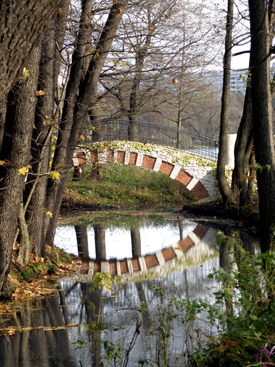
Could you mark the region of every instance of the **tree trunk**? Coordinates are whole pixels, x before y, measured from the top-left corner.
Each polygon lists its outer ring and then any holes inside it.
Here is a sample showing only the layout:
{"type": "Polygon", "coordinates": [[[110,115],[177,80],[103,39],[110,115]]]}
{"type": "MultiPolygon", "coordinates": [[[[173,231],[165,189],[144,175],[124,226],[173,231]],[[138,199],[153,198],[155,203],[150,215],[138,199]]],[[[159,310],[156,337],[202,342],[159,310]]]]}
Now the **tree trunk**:
{"type": "Polygon", "coordinates": [[[234,201],[234,194],[226,181],[225,170],[226,151],[227,143],[228,124],[229,106],[230,80],[231,55],[232,39],[233,17],[233,0],[228,0],[227,20],[226,29],[225,49],[224,62],[223,88],[222,97],[222,101],[220,123],[219,151],[218,157],[217,170],[217,177],[219,190],[223,200],[224,205],[229,204],[234,201]]]}
{"type": "Polygon", "coordinates": [[[130,229],[131,235],[132,253],[132,257],[135,258],[140,257],[141,255],[141,244],[140,231],[139,224],[138,224],[130,229]]]}
{"type": "Polygon", "coordinates": [[[0,160],[7,160],[9,164],[0,166],[0,193],[0,215],[1,219],[0,226],[0,291],[5,287],[6,278],[9,270],[12,248],[15,233],[18,222],[18,218],[24,182],[24,175],[19,174],[19,169],[27,166],[30,160],[30,154],[31,138],[35,114],[36,98],[36,89],[37,85],[40,55],[40,47],[32,50],[32,54],[25,66],[30,70],[30,75],[26,79],[22,78],[17,82],[9,96],[9,100],[6,117],[3,143],[0,155],[0,160]]]}
{"type": "Polygon", "coordinates": [[[46,208],[53,214],[52,218],[46,216],[44,224],[45,228],[46,243],[52,246],[56,226],[55,222],[56,222],[60,206],[68,172],[76,143],[80,130],[77,130],[76,135],[77,137],[74,145],[69,145],[70,136],[73,130],[78,128],[74,123],[74,114],[76,99],[82,74],[83,66],[83,58],[85,57],[86,41],[90,35],[89,28],[90,21],[86,14],[91,11],[92,0],[84,0],[82,3],[82,10],[80,22],[80,27],[77,40],[77,45],[72,58],[72,65],[69,79],[67,87],[64,105],[60,127],[57,143],[57,148],[54,157],[52,168],[60,172],[61,176],[60,180],[50,180],[48,183],[46,204],[46,208]],[[67,161],[67,150],[70,150],[70,162],[67,161]],[[51,229],[49,227],[51,221],[51,229]]]}
{"type": "Polygon", "coordinates": [[[99,260],[106,260],[106,251],[105,232],[105,226],[101,224],[95,224],[94,227],[95,239],[96,255],[96,259],[99,260]]]}
{"type": "Polygon", "coordinates": [[[258,1],[254,0],[249,0],[250,21],[251,35],[251,85],[252,105],[255,154],[257,164],[261,167],[257,171],[257,175],[260,215],[262,236],[261,239],[261,248],[263,252],[270,250],[274,250],[275,206],[275,174],[274,167],[275,161],[273,133],[271,92],[270,77],[270,49],[272,41],[270,31],[270,26],[273,32],[273,24],[271,19],[274,11],[269,13],[267,7],[267,2],[262,0],[258,1]]]}
{"type": "MultiPolygon", "coordinates": [[[[54,235],[59,211],[65,186],[68,169],[73,155],[82,126],[91,104],[95,104],[96,100],[96,91],[98,80],[115,35],[123,14],[128,3],[128,0],[121,0],[114,4],[112,7],[100,38],[97,44],[97,54],[92,59],[82,84],[79,89],[79,96],[75,104],[76,95],[78,88],[75,92],[70,94],[70,101],[65,101],[68,105],[67,112],[64,107],[62,119],[63,123],[61,127],[62,133],[58,141],[60,144],[57,155],[54,158],[54,167],[59,170],[58,165],[62,164],[63,171],[61,179],[50,183],[48,187],[48,194],[46,206],[49,211],[53,213],[52,218],[47,219],[46,226],[47,233],[46,236],[46,243],[53,244],[54,235]]],[[[81,77],[81,71],[78,77],[73,73],[73,67],[71,72],[72,78],[81,77]]],[[[88,14],[85,12],[85,20],[88,14]]]]}
{"type": "Polygon", "coordinates": [[[28,228],[25,218],[25,211],[24,209],[23,194],[19,212],[19,218],[20,236],[20,244],[19,253],[17,258],[17,262],[20,264],[24,265],[28,264],[29,260],[29,256],[31,248],[30,247],[30,242],[28,228]]]}
{"type": "Polygon", "coordinates": [[[251,93],[251,89],[249,85],[246,90],[246,94],[245,98],[243,114],[238,131],[234,154],[235,156],[235,165],[232,177],[232,188],[236,195],[240,207],[247,204],[251,204],[253,200],[253,187],[251,188],[251,183],[254,181],[249,179],[253,176],[253,168],[250,168],[252,147],[253,142],[252,123],[252,112],[251,93]]]}
{"type": "MultiPolygon", "coordinates": [[[[58,49],[62,50],[65,34],[67,17],[70,0],[59,2],[61,11],[52,18],[46,33],[42,42],[42,49],[39,76],[39,81],[37,89],[43,91],[44,95],[38,97],[36,112],[35,128],[33,132],[32,145],[32,152],[33,160],[32,168],[33,172],[40,174],[46,174],[49,169],[49,164],[51,145],[50,137],[48,137],[50,127],[45,125],[46,115],[54,119],[54,100],[56,96],[56,104],[59,97],[57,93],[56,87],[58,83],[58,77],[61,60],[56,44],[58,45],[58,49]]],[[[44,228],[45,210],[44,212],[47,190],[48,176],[42,176],[38,181],[34,183],[35,187],[30,201],[27,212],[27,220],[28,224],[31,249],[35,249],[36,256],[45,257],[45,241],[44,228]]],[[[35,176],[30,178],[35,180],[35,176]]],[[[58,116],[54,121],[58,120],[58,116]]]]}
{"type": "Polygon", "coordinates": [[[87,226],[83,225],[76,225],[75,228],[77,240],[78,251],[78,255],[82,258],[89,259],[89,254],[88,239],[87,226]]]}
{"type": "Polygon", "coordinates": [[[138,99],[138,92],[140,83],[142,76],[142,71],[144,67],[144,64],[147,53],[150,46],[152,33],[153,31],[153,26],[151,31],[150,28],[146,38],[145,45],[139,47],[136,53],[136,57],[135,72],[133,81],[131,89],[130,100],[130,109],[128,117],[129,117],[129,140],[134,141],[138,141],[138,128],[135,122],[138,121],[139,106],[138,99]]]}
{"type": "MultiPolygon", "coordinates": [[[[42,90],[45,94],[38,97],[36,110],[35,129],[33,130],[32,145],[32,169],[35,174],[39,173],[47,173],[49,169],[49,164],[51,144],[50,141],[44,149],[44,153],[42,158],[41,153],[48,131],[50,127],[45,124],[46,116],[53,117],[55,85],[55,54],[56,50],[55,41],[55,18],[52,18],[51,22],[42,42],[42,46],[38,87],[37,88],[38,91],[42,90]]],[[[44,218],[46,214],[44,212],[46,196],[47,180],[47,176],[43,176],[37,182],[28,207],[27,214],[27,220],[29,231],[29,235],[31,246],[31,250],[35,249],[36,256],[45,257],[44,226],[44,218]]],[[[35,176],[30,175],[30,181],[35,179],[35,176]]]]}
{"type": "Polygon", "coordinates": [[[4,132],[5,116],[5,112],[3,108],[7,100],[7,95],[23,67],[30,53],[39,43],[47,27],[49,21],[57,11],[57,7],[56,0],[2,0],[0,3],[0,30],[1,48],[6,51],[0,53],[0,83],[1,87],[0,98],[0,143],[2,139],[1,131],[4,132]]]}

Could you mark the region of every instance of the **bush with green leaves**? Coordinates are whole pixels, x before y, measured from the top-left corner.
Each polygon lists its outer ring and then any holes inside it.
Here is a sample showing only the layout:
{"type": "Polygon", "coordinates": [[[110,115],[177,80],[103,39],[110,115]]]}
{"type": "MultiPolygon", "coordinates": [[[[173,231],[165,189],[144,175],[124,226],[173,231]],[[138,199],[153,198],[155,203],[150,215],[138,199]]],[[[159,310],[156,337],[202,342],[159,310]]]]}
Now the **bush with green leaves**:
{"type": "MultiPolygon", "coordinates": [[[[196,353],[193,354],[190,364],[192,366],[230,366],[230,367],[259,365],[259,361],[256,360],[256,354],[263,349],[267,342],[270,350],[275,343],[275,285],[274,281],[275,271],[275,255],[273,252],[260,254],[257,257],[245,251],[239,246],[237,251],[232,253],[235,258],[235,270],[227,272],[222,268],[216,270],[207,277],[215,277],[220,284],[220,288],[214,293],[216,301],[214,306],[223,305],[222,311],[215,314],[214,319],[219,320],[220,328],[224,332],[220,335],[217,335],[209,341],[206,346],[199,345],[196,353]],[[233,313],[228,311],[233,309],[233,313]]],[[[209,314],[212,314],[213,306],[207,305],[203,308],[201,303],[195,301],[196,315],[205,307],[209,314]]],[[[261,359],[264,361],[266,357],[264,354],[261,359]]]]}

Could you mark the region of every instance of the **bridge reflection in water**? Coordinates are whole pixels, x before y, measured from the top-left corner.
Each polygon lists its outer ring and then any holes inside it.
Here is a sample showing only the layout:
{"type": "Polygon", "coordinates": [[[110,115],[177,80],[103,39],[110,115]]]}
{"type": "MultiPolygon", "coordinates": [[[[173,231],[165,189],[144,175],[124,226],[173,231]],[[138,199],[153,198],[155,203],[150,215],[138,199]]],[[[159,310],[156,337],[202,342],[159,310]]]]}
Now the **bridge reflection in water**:
{"type": "MultiPolygon", "coordinates": [[[[103,363],[105,354],[104,343],[107,341],[113,343],[114,347],[121,346],[122,350],[127,351],[137,327],[137,322],[142,317],[141,327],[133,349],[130,354],[128,366],[137,366],[139,360],[157,361],[160,354],[160,342],[159,338],[160,322],[159,305],[165,310],[169,310],[169,304],[174,295],[186,300],[206,299],[213,304],[214,300],[213,292],[218,285],[215,279],[206,277],[214,268],[222,267],[229,272],[233,257],[230,240],[223,243],[216,258],[210,259],[205,255],[215,248],[212,241],[218,229],[209,228],[177,219],[171,221],[165,220],[170,223],[166,228],[161,220],[156,225],[156,230],[150,238],[147,244],[143,242],[145,232],[143,221],[131,221],[131,226],[125,231],[130,242],[129,251],[141,258],[154,255],[157,261],[159,252],[165,261],[163,267],[177,259],[177,251],[187,258],[186,264],[178,271],[167,271],[166,276],[150,277],[145,275],[161,265],[151,266],[138,281],[113,282],[114,293],[107,293],[105,289],[95,287],[89,274],[79,274],[79,280],[87,278],[87,282],[81,282],[65,279],[61,281],[61,287],[55,296],[39,299],[27,299],[25,304],[21,304],[17,311],[10,314],[11,318],[8,331],[0,337],[0,366],[11,367],[17,366],[42,367],[75,367],[87,365],[97,367],[103,363]],[[98,327],[91,333],[84,328],[83,323],[93,326],[99,324],[104,326],[104,330],[98,327]],[[158,242],[157,232],[162,239],[160,248],[156,246],[152,255],[147,250],[158,242]],[[163,298],[156,291],[156,287],[162,287],[164,294],[163,298]],[[199,265],[193,267],[192,259],[201,260],[199,265]],[[79,341],[83,341],[83,349],[77,349],[79,341]],[[173,234],[170,238],[164,235],[166,230],[173,234]]],[[[185,366],[185,355],[193,352],[197,346],[197,340],[202,341],[213,334],[220,335],[217,326],[211,326],[206,313],[202,312],[197,319],[188,321],[188,314],[179,310],[179,314],[170,321],[170,335],[167,345],[169,355],[168,364],[174,367],[185,366]]],[[[112,249],[108,242],[112,237],[116,253],[122,236],[115,237],[108,234],[107,228],[113,228],[106,217],[99,222],[92,224],[91,231],[84,227],[78,228],[78,246],[74,233],[75,253],[80,253],[84,258],[91,254],[90,248],[100,258],[100,264],[113,255],[112,249]],[[96,249],[95,236],[98,242],[105,243],[105,247],[96,249]],[[88,236],[92,231],[93,237],[88,236]],[[99,225],[95,231],[95,225],[99,225]]],[[[255,254],[257,243],[247,232],[240,232],[240,238],[245,250],[255,254]]],[[[72,236],[72,232],[68,232],[62,247],[72,236]]],[[[224,230],[227,235],[232,235],[233,231],[229,228],[224,230]]],[[[121,253],[118,261],[123,261],[121,253]]],[[[119,217],[120,224],[124,218],[119,217]]],[[[123,277],[130,275],[124,272],[123,277]]],[[[177,312],[173,308],[173,315],[177,312]]],[[[133,271],[133,274],[141,273],[133,271]]]]}
{"type": "MultiPolygon", "coordinates": [[[[108,328],[103,332],[98,330],[91,335],[93,350],[90,356],[92,365],[97,366],[104,351],[97,344],[99,340],[111,340],[114,345],[120,345],[127,350],[135,332],[141,304],[147,311],[142,316],[142,326],[131,355],[131,361],[128,365],[137,365],[137,361],[145,358],[149,360],[153,355],[157,358],[159,351],[158,328],[160,320],[158,311],[161,304],[164,309],[169,309],[169,300],[173,299],[174,292],[181,297],[190,301],[201,298],[206,299],[213,304],[214,300],[213,291],[217,290],[218,284],[215,279],[207,277],[212,271],[220,266],[229,271],[233,258],[232,252],[229,248],[230,241],[224,242],[216,258],[211,259],[202,255],[214,249],[213,240],[216,236],[218,229],[209,228],[192,223],[193,227],[187,234],[183,229],[181,237],[181,227],[177,225],[179,239],[174,246],[169,246],[159,250],[164,258],[166,253],[181,251],[175,247],[180,247],[183,251],[183,256],[188,254],[194,258],[193,265],[191,260],[184,264],[181,269],[168,268],[164,277],[160,272],[158,277],[146,276],[146,273],[135,282],[129,281],[114,283],[113,287],[116,293],[115,298],[103,289],[99,290],[94,287],[91,279],[87,274],[79,275],[79,280],[89,280],[80,283],[64,282],[66,303],[71,305],[68,309],[69,318],[77,323],[94,321],[103,323],[108,328]],[[154,289],[160,286],[164,293],[163,299],[154,289]],[[195,259],[200,260],[200,265],[194,266],[195,259]],[[79,299],[81,299],[81,310],[79,306],[79,299]]],[[[185,366],[185,355],[192,352],[197,347],[196,340],[200,338],[205,341],[205,335],[219,334],[218,325],[214,326],[209,324],[207,312],[201,312],[199,318],[189,321],[184,311],[181,316],[173,319],[171,323],[171,332],[172,336],[169,340],[167,347],[169,351],[169,366],[185,366]]],[[[256,254],[256,243],[247,233],[241,233],[240,237],[246,250],[256,254]]],[[[76,341],[80,336],[72,329],[71,338],[76,341]]],[[[164,265],[174,262],[174,258],[166,261],[164,265]]],[[[161,265],[151,266],[147,272],[156,268],[161,265]]],[[[225,229],[228,235],[233,233],[231,229],[225,229]]],[[[124,273],[122,277],[127,277],[128,273],[124,273]]],[[[152,255],[158,260],[156,253],[152,255]]],[[[177,221],[178,225],[185,222],[177,221]]],[[[85,355],[89,354],[87,347],[85,355]]],[[[83,267],[83,271],[88,270],[83,267]]],[[[147,254],[144,258],[151,255],[147,254]]]]}
{"type": "Polygon", "coordinates": [[[169,272],[170,268],[177,269],[184,268],[188,264],[193,266],[215,255],[215,249],[214,244],[216,237],[216,230],[193,222],[178,219],[169,222],[164,225],[154,227],[150,225],[147,227],[141,224],[137,221],[131,225],[129,229],[109,229],[102,223],[95,223],[91,226],[77,225],[73,227],[58,228],[55,241],[56,245],[63,248],[67,251],[79,255],[81,259],[80,273],[76,276],[78,280],[91,278],[95,272],[108,272],[114,275],[122,276],[124,280],[134,279],[147,272],[153,273],[157,276],[169,272]],[[68,244],[68,238],[70,238],[70,244],[68,244]]]}

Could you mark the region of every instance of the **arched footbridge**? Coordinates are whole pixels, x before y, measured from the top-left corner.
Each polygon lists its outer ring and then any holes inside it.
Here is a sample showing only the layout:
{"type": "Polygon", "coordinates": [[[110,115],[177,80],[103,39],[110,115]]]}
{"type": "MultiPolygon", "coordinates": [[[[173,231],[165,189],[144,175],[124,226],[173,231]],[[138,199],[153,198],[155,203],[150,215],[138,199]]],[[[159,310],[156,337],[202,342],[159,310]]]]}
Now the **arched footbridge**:
{"type": "MultiPolygon", "coordinates": [[[[94,164],[119,163],[129,165],[134,165],[142,167],[166,174],[171,178],[180,182],[200,200],[208,200],[215,199],[217,194],[215,176],[217,161],[210,158],[206,158],[179,150],[174,148],[147,143],[146,144],[126,141],[117,141],[113,142],[97,142],[89,146],[89,161],[94,164]]],[[[74,160],[74,166],[85,162],[85,159],[78,158],[74,160]]]]}
{"type": "Polygon", "coordinates": [[[90,141],[85,140],[88,154],[83,156],[84,141],[75,154],[73,161],[75,166],[82,164],[89,159],[92,164],[106,164],[111,162],[142,167],[166,174],[171,178],[180,182],[200,200],[211,200],[217,197],[216,181],[215,177],[217,162],[217,156],[218,150],[216,141],[208,137],[161,125],[138,122],[136,131],[141,131],[136,137],[137,141],[121,140],[117,140],[121,137],[127,138],[129,130],[129,124],[124,121],[113,120],[103,124],[100,133],[94,133],[95,129],[94,126],[89,125],[90,132],[86,129],[85,136],[89,136],[90,141]],[[179,150],[175,145],[181,146],[179,150]]]}

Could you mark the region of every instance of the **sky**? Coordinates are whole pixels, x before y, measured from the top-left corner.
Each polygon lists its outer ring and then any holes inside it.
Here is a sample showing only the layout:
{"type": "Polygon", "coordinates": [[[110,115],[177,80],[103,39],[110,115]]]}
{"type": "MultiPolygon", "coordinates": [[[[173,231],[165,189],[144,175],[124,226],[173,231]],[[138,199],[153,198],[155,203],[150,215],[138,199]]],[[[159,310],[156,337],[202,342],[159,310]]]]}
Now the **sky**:
{"type": "MultiPolygon", "coordinates": [[[[246,68],[248,68],[249,62],[249,54],[247,53],[241,55],[235,56],[232,57],[231,68],[234,70],[238,70],[246,68]]],[[[247,46],[245,47],[234,47],[232,50],[232,54],[248,50],[250,48],[247,46]]]]}
{"type": "MultiPolygon", "coordinates": [[[[248,10],[248,4],[242,0],[235,0],[234,13],[233,43],[239,42],[241,46],[236,46],[232,48],[232,55],[241,52],[245,51],[249,51],[250,47],[250,26],[248,18],[249,17],[248,10]]],[[[231,67],[232,70],[241,70],[249,67],[249,53],[245,53],[237,56],[232,56],[231,67]]],[[[221,11],[224,15],[224,22],[226,21],[227,1],[223,0],[218,0],[214,3],[221,11]]],[[[224,48],[220,51],[224,54],[224,48]]],[[[222,26],[225,27],[225,24],[222,26]]]]}

